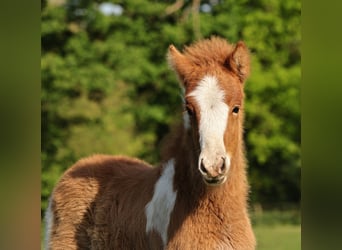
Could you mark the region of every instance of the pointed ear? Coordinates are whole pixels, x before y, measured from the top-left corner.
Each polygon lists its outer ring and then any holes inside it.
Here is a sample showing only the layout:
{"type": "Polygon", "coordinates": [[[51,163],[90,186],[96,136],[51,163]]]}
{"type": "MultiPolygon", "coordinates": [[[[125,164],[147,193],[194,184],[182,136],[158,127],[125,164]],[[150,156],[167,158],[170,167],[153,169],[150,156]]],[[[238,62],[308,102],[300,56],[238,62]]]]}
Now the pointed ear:
{"type": "Polygon", "coordinates": [[[245,42],[239,41],[236,45],[233,51],[230,56],[227,57],[226,63],[227,67],[235,73],[240,79],[242,83],[244,82],[249,75],[250,71],[250,55],[248,49],[244,43],[245,42]]]}
{"type": "Polygon", "coordinates": [[[170,66],[177,74],[180,79],[183,80],[184,80],[184,78],[188,69],[189,69],[190,64],[187,58],[180,52],[177,49],[174,45],[170,45],[168,50],[167,59],[170,66]]]}

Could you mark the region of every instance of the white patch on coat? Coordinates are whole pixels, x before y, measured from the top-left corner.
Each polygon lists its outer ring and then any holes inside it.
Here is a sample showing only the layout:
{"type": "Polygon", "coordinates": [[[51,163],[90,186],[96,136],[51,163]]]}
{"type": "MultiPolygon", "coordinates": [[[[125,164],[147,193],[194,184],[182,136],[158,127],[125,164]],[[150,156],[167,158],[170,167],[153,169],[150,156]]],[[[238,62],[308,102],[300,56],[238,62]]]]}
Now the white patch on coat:
{"type": "Polygon", "coordinates": [[[227,155],[227,162],[229,165],[229,157],[226,153],[224,142],[224,135],[228,122],[228,116],[229,108],[225,101],[225,93],[218,84],[217,78],[213,76],[206,76],[199,82],[198,86],[188,95],[194,97],[199,106],[200,110],[199,133],[201,150],[202,157],[208,160],[208,161],[213,160],[219,155],[227,155]]]}
{"type": "Polygon", "coordinates": [[[162,239],[165,248],[167,241],[167,235],[171,212],[172,212],[175,204],[177,193],[173,189],[173,181],[175,172],[174,159],[172,159],[167,162],[165,166],[162,174],[159,179],[155,185],[154,194],[152,199],[145,207],[146,221],[147,219],[146,228],[146,233],[148,233],[154,229],[155,231],[159,233],[162,239]]]}
{"type": "Polygon", "coordinates": [[[49,249],[48,244],[49,246],[50,237],[53,225],[54,215],[53,217],[53,212],[51,206],[51,197],[49,200],[47,209],[45,215],[45,234],[44,245],[44,249],[48,250],[49,249]]]}

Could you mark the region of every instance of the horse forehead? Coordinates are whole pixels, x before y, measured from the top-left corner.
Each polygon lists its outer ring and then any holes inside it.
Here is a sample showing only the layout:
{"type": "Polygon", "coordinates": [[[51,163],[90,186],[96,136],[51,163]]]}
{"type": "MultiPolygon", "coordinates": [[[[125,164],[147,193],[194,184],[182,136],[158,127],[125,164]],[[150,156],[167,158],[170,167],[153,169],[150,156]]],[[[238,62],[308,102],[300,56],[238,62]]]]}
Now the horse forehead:
{"type": "Polygon", "coordinates": [[[206,75],[201,79],[194,85],[192,85],[190,89],[186,90],[188,92],[186,96],[188,100],[190,100],[195,99],[197,103],[201,106],[212,106],[220,102],[225,102],[227,98],[229,95],[227,87],[221,83],[217,76],[211,75],[207,74],[209,75],[206,75]]]}

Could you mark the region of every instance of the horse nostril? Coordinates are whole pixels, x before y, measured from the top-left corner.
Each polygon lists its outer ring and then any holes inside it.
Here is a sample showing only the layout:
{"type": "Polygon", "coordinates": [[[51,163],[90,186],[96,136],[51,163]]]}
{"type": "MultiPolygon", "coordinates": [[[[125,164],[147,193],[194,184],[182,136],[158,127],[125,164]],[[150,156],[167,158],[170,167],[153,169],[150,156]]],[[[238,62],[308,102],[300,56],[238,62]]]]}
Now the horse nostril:
{"type": "Polygon", "coordinates": [[[225,157],[222,157],[223,162],[222,163],[221,167],[220,168],[222,174],[226,169],[226,165],[225,162],[226,164],[225,157]]]}
{"type": "Polygon", "coordinates": [[[201,160],[200,169],[203,173],[208,174],[207,170],[204,165],[203,160],[202,158],[201,160]]]}

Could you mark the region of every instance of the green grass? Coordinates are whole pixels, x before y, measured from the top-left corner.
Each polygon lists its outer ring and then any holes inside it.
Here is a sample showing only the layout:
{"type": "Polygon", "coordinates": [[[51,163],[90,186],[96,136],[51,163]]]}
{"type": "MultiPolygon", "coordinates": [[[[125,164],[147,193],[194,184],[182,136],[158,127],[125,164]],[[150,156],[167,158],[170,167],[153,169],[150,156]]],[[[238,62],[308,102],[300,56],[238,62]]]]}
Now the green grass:
{"type": "Polygon", "coordinates": [[[251,217],[253,228],[257,241],[257,250],[297,250],[301,249],[301,218],[299,209],[290,209],[286,210],[281,210],[255,211],[251,213],[251,217]]]}
{"type": "Polygon", "coordinates": [[[257,241],[257,250],[296,250],[301,249],[301,229],[300,225],[282,224],[276,225],[258,225],[254,226],[254,230],[257,241]]]}

